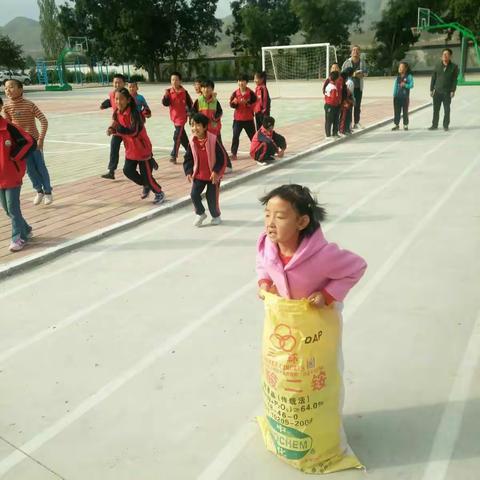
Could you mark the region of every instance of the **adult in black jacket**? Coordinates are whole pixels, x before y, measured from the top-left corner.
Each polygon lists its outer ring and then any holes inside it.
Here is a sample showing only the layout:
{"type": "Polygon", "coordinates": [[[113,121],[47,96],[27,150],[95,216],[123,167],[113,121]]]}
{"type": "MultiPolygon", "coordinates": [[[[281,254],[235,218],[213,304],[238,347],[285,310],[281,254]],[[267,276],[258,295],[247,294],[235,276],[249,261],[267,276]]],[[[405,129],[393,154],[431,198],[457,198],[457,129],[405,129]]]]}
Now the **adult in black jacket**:
{"type": "Polygon", "coordinates": [[[452,53],[452,49],[446,48],[442,52],[442,61],[435,68],[431,78],[430,91],[433,101],[433,114],[432,125],[428,130],[436,130],[438,127],[440,110],[442,103],[444,108],[443,129],[448,132],[450,121],[450,109],[451,99],[454,97],[457,85],[458,70],[458,66],[451,61],[452,53]]]}

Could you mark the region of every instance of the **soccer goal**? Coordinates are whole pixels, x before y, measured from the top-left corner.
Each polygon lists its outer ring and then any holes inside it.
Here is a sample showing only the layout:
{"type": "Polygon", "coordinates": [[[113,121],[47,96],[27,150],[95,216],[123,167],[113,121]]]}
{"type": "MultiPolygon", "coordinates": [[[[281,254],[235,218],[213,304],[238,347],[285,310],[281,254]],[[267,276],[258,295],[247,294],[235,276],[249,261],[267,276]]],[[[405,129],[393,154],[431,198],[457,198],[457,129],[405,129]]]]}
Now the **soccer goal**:
{"type": "Polygon", "coordinates": [[[318,43],[320,44],[274,46],[262,47],[262,66],[264,71],[266,71],[269,79],[273,79],[277,82],[285,80],[292,80],[301,81],[325,79],[328,75],[329,70],[332,63],[337,61],[336,47],[328,43],[318,43]]]}

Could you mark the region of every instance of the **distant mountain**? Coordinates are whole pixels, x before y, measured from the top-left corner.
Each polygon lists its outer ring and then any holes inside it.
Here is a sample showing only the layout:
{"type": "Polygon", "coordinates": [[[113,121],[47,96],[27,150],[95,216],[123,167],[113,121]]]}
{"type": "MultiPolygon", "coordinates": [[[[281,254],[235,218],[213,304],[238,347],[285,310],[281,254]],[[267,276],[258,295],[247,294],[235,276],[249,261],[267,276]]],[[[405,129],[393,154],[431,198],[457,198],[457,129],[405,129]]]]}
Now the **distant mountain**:
{"type": "Polygon", "coordinates": [[[43,55],[43,49],[41,45],[41,30],[39,22],[25,17],[16,17],[4,26],[0,28],[0,34],[7,35],[15,42],[22,46],[25,55],[31,55],[34,59],[43,55]]]}

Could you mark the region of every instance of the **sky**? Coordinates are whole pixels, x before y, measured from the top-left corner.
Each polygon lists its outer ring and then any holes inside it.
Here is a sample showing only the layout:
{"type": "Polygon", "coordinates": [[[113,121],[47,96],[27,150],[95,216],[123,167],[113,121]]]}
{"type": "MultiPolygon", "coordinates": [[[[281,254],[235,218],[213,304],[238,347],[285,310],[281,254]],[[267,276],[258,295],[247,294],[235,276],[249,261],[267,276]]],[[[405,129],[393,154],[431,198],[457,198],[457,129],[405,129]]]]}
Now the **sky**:
{"type": "MultiPolygon", "coordinates": [[[[37,0],[15,0],[9,3],[9,8],[0,8],[0,26],[3,26],[15,17],[22,16],[37,20],[39,15],[37,0]]],[[[230,0],[218,0],[217,17],[222,18],[230,14],[230,0]]],[[[65,3],[65,0],[55,0],[58,5],[65,3]]]]}

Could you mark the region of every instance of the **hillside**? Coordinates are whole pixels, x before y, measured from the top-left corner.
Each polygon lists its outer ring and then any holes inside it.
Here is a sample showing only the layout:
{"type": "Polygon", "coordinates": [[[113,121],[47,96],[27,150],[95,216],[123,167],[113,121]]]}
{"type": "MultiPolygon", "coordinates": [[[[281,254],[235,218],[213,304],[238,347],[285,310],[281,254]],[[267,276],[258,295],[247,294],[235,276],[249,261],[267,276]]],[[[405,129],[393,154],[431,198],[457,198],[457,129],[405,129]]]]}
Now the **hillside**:
{"type": "Polygon", "coordinates": [[[14,41],[19,44],[22,45],[25,55],[31,55],[34,59],[43,55],[43,51],[40,39],[41,31],[39,22],[25,17],[16,17],[4,26],[0,28],[0,34],[7,35],[14,41]]]}

